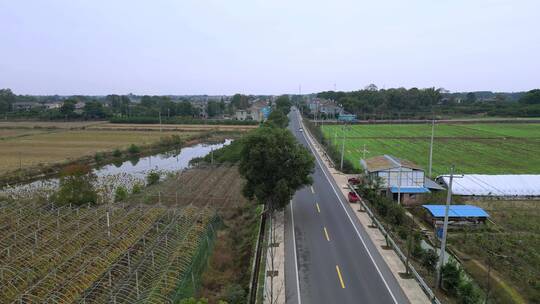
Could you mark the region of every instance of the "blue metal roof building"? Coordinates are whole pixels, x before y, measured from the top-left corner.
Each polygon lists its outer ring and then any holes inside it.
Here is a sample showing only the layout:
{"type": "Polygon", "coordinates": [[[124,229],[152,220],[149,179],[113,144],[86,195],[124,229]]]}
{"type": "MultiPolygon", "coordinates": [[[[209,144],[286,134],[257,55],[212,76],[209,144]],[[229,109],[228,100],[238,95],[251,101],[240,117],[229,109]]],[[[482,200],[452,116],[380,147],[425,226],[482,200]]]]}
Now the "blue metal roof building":
{"type": "MultiPolygon", "coordinates": [[[[449,215],[448,213],[450,227],[474,226],[485,223],[489,217],[489,214],[480,207],[472,205],[449,205],[449,215]]],[[[441,229],[444,220],[446,205],[421,205],[429,212],[426,216],[426,220],[430,221],[435,228],[441,229]]]]}
{"type": "MultiPolygon", "coordinates": [[[[481,208],[477,206],[471,205],[450,205],[449,212],[449,218],[460,218],[471,217],[486,218],[490,215],[481,208]]],[[[430,212],[433,217],[445,217],[445,211],[446,205],[421,205],[430,212]]]]}
{"type": "Polygon", "coordinates": [[[428,193],[431,191],[430,190],[424,187],[401,187],[399,188],[395,186],[393,186],[389,189],[392,193],[396,193],[400,192],[402,193],[417,194],[428,193]]]}

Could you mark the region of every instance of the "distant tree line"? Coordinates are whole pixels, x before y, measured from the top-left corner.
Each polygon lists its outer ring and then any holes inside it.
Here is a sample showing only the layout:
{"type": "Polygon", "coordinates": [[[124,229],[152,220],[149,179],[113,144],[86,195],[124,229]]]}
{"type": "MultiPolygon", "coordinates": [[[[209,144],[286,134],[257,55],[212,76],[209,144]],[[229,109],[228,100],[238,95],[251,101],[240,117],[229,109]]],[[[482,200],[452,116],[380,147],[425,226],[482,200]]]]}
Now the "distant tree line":
{"type": "Polygon", "coordinates": [[[362,90],[347,92],[326,91],[317,94],[317,97],[334,100],[343,107],[346,111],[357,115],[359,119],[388,118],[392,119],[401,118],[431,118],[438,115],[452,116],[485,114],[491,116],[509,116],[532,117],[540,116],[540,94],[538,89],[523,93],[503,93],[483,92],[449,93],[442,89],[429,88],[425,89],[412,88],[408,89],[402,88],[378,89],[375,85],[371,85],[362,90]]]}
{"type": "Polygon", "coordinates": [[[160,116],[164,119],[176,118],[180,117],[184,120],[193,120],[201,118],[205,113],[208,118],[219,118],[226,114],[232,117],[237,109],[248,109],[250,96],[239,94],[235,94],[229,103],[225,103],[224,99],[207,101],[205,106],[196,106],[186,98],[175,100],[168,96],[153,96],[145,95],[140,98],[140,102],[134,102],[126,95],[88,96],[72,96],[65,98],[58,96],[36,96],[16,95],[9,89],[0,89],[0,115],[12,118],[27,118],[51,120],[68,119],[120,119],[135,118],[141,120],[158,120],[160,116]],[[51,102],[62,102],[61,107],[48,109],[46,105],[51,102]],[[22,102],[35,103],[32,107],[17,108],[17,103],[22,102]]]}

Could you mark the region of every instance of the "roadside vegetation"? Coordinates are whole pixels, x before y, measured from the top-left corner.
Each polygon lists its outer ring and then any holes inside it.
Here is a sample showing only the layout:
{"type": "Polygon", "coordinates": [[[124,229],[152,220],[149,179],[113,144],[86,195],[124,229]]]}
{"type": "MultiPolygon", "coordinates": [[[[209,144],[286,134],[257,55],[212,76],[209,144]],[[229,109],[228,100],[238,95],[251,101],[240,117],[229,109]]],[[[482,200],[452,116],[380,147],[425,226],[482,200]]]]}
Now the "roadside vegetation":
{"type": "MultiPolygon", "coordinates": [[[[431,248],[427,249],[422,246],[422,242],[426,240],[422,230],[423,225],[415,218],[407,215],[407,209],[402,205],[397,204],[391,199],[378,194],[379,185],[379,181],[375,180],[370,180],[366,177],[361,177],[366,182],[358,185],[358,192],[364,200],[374,212],[376,216],[383,224],[385,229],[392,237],[408,260],[420,274],[424,280],[444,303],[449,303],[478,304],[482,303],[483,295],[482,291],[466,271],[455,263],[447,263],[442,269],[442,292],[436,289],[436,269],[438,261],[438,254],[431,248]]],[[[414,214],[423,212],[415,207],[411,207],[408,211],[414,214]]],[[[410,276],[408,267],[404,273],[405,277],[410,276]]],[[[387,240],[387,249],[391,249],[387,240]]]]}
{"type": "Polygon", "coordinates": [[[320,127],[317,126],[312,122],[306,119],[303,124],[309,129],[309,131],[315,138],[324,148],[324,153],[331,159],[334,166],[338,169],[347,174],[358,173],[360,172],[358,166],[355,166],[353,157],[350,156],[350,150],[346,148],[349,146],[345,143],[343,164],[343,168],[341,168],[341,150],[342,148],[341,143],[337,143],[333,142],[326,137],[320,127]]]}

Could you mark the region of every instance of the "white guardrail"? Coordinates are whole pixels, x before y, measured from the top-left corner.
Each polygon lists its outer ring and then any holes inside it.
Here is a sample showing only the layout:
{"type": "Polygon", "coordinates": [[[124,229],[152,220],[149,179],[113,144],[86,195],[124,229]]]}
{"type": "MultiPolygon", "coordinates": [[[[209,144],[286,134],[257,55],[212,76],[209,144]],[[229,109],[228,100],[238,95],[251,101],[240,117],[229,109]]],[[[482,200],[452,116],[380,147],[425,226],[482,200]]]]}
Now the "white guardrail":
{"type": "MultiPolygon", "coordinates": [[[[372,221],[381,232],[387,241],[387,242],[397,254],[401,261],[406,266],[407,261],[406,257],[403,253],[399,247],[391,237],[384,227],[367,205],[351,184],[347,183],[349,189],[355,193],[358,197],[360,203],[372,221]]],[[[416,270],[409,262],[409,268],[415,279],[417,281],[424,292],[428,297],[432,303],[437,304],[441,304],[432,290],[416,270]]]]}

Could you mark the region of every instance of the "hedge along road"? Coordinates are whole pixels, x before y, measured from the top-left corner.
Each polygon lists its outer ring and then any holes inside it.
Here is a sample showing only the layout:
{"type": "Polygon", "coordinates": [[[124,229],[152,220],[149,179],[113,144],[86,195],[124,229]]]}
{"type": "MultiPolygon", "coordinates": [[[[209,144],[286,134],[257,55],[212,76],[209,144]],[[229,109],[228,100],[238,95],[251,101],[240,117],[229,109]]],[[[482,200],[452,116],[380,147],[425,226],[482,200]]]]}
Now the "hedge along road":
{"type": "MultiPolygon", "coordinates": [[[[314,153],[317,159],[313,179],[313,185],[298,191],[295,195],[290,206],[286,208],[285,240],[286,258],[285,262],[286,298],[287,303],[405,303],[409,302],[361,224],[360,224],[342,195],[338,191],[338,187],[329,177],[318,156],[314,153]]],[[[300,124],[297,112],[293,111],[290,115],[291,122],[289,127],[299,142],[307,148],[311,149],[303,133],[299,132],[300,124]]]]}

